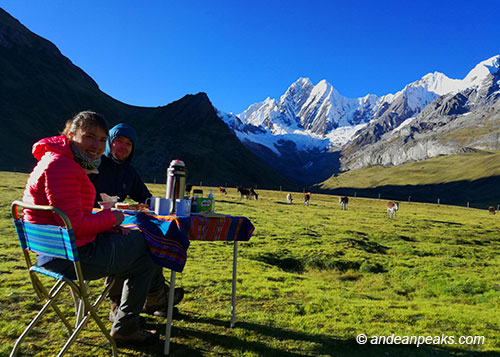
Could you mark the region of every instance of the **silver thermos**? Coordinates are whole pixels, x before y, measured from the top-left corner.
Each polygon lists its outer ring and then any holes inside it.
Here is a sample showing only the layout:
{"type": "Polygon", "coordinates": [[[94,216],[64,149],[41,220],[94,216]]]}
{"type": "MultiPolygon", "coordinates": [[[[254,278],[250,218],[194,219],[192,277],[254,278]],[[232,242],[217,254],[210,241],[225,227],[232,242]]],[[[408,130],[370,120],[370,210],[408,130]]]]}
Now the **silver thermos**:
{"type": "Polygon", "coordinates": [[[179,160],[172,160],[169,167],[167,171],[166,198],[172,200],[170,214],[176,214],[176,199],[184,199],[186,183],[187,170],[183,161],[179,160]]]}

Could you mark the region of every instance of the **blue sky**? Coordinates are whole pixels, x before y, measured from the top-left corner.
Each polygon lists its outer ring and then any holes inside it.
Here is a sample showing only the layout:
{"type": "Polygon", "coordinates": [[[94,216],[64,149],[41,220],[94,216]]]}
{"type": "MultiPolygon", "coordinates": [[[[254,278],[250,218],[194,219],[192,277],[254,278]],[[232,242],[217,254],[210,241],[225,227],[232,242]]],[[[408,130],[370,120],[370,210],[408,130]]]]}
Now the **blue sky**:
{"type": "Polygon", "coordinates": [[[500,53],[500,0],[466,1],[459,0],[339,1],[335,0],[241,1],[194,0],[188,1],[158,0],[143,1],[95,0],[76,1],[58,0],[1,0],[0,6],[32,31],[54,43],[65,56],[91,76],[107,94],[128,104],[154,107],[168,104],[188,94],[206,92],[216,108],[228,112],[240,113],[250,105],[269,97],[278,99],[294,81],[301,77],[309,77],[314,84],[325,78],[343,95],[352,98],[373,94],[380,95],[394,93],[430,72],[439,71],[451,78],[462,79],[478,63],[500,53]]]}

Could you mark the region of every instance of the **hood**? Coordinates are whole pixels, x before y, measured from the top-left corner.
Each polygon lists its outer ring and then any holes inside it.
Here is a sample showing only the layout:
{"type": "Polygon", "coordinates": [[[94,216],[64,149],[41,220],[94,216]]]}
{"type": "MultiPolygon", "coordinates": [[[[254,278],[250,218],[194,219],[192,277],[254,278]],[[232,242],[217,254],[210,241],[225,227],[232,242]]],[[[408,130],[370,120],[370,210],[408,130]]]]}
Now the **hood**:
{"type": "Polygon", "coordinates": [[[111,159],[113,159],[111,152],[111,145],[114,139],[118,137],[125,137],[131,140],[133,145],[132,146],[132,150],[129,156],[124,163],[129,163],[132,159],[135,148],[135,144],[137,139],[137,135],[135,129],[128,125],[123,123],[119,123],[109,130],[109,136],[107,141],[104,155],[111,159]]]}
{"type": "Polygon", "coordinates": [[[64,155],[72,159],[73,159],[73,153],[70,146],[69,141],[63,134],[59,136],[51,137],[43,139],[37,142],[33,145],[32,152],[33,155],[39,162],[46,152],[52,152],[64,155]]]}

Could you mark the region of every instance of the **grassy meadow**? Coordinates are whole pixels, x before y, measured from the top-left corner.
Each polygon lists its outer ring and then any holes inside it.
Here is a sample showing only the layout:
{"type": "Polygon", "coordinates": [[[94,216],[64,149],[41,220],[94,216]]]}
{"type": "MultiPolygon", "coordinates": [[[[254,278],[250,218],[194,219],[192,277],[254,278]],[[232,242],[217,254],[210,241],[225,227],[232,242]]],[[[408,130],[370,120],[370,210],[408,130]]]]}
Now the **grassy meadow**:
{"type": "Polygon", "coordinates": [[[443,156],[439,156],[425,160],[414,162],[410,162],[397,166],[383,167],[378,165],[361,169],[351,170],[328,179],[319,186],[323,189],[332,189],[342,187],[369,188],[390,184],[402,186],[409,185],[419,185],[448,183],[461,180],[472,181],[488,177],[500,175],[500,151],[485,151],[477,150],[475,151],[462,154],[443,156]]]}
{"type": "MultiPolygon", "coordinates": [[[[215,191],[216,212],[248,217],[256,227],[251,241],[239,243],[236,318],[235,328],[229,329],[230,312],[233,244],[224,242],[192,242],[188,252],[188,261],[183,273],[177,275],[176,286],[185,287],[186,296],[179,305],[180,315],[173,323],[171,351],[172,356],[328,356],[397,356],[500,355],[500,217],[481,210],[442,205],[402,202],[396,219],[390,221],[386,214],[386,200],[350,198],[348,211],[340,210],[337,196],[313,194],[309,208],[302,205],[302,193],[293,193],[294,205],[285,204],[286,192],[258,190],[259,200],[240,200],[234,188],[229,188],[226,197],[215,191]],[[402,345],[391,344],[377,345],[369,343],[373,336],[453,336],[455,344],[402,345]],[[459,336],[484,336],[484,343],[458,344],[459,336]],[[367,334],[369,342],[363,346],[356,342],[356,335],[367,334]]],[[[8,355],[13,343],[40,306],[32,290],[10,217],[10,202],[21,197],[27,174],[0,172],[0,288],[0,307],[2,314],[0,325],[0,356],[8,355]]],[[[21,355],[52,356],[62,347],[60,341],[65,335],[65,328],[51,315],[24,342],[21,355]]],[[[69,355],[108,356],[110,351],[95,324],[90,323],[70,350],[69,355]]],[[[129,356],[161,356],[163,344],[143,349],[120,349],[121,354],[129,356]]],[[[147,325],[164,333],[164,319],[146,316],[147,325]]],[[[164,185],[150,184],[154,195],[164,195],[164,185]]],[[[99,311],[104,320],[109,310],[104,303],[99,311]]]]}

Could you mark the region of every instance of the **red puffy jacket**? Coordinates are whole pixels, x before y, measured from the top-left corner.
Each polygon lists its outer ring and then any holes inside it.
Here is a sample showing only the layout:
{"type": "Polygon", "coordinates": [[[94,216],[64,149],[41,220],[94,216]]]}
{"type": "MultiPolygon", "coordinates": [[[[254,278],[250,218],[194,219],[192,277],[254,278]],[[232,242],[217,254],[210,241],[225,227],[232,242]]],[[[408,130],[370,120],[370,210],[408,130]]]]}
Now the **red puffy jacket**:
{"type": "MultiPolygon", "coordinates": [[[[61,209],[69,218],[73,226],[77,247],[82,246],[93,241],[97,234],[105,231],[113,227],[115,223],[115,216],[107,209],[92,215],[95,196],[95,189],[82,167],[74,161],[73,154],[68,139],[62,135],[43,139],[34,144],[32,153],[39,162],[30,175],[24,193],[23,202],[41,205],[49,205],[61,209]]],[[[33,223],[42,224],[63,225],[62,221],[52,212],[35,211],[24,209],[24,219],[33,223]]]]}

